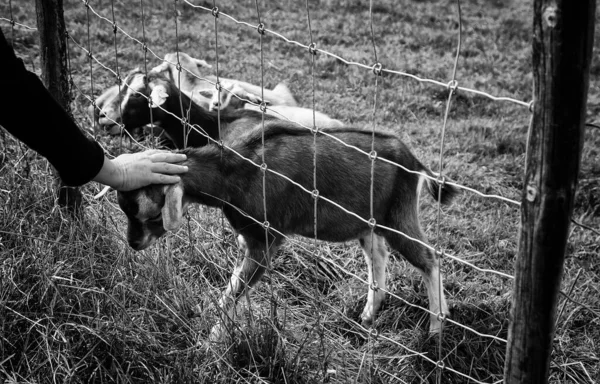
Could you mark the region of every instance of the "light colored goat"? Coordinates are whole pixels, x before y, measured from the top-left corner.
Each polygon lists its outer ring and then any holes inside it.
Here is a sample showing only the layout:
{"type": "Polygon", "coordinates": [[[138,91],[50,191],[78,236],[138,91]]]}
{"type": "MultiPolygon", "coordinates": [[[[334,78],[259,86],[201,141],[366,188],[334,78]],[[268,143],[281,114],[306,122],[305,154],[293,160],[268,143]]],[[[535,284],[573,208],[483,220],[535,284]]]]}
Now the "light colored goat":
{"type": "MultiPolygon", "coordinates": [[[[195,58],[183,52],[173,52],[165,55],[162,63],[153,68],[150,72],[161,72],[186,95],[196,103],[204,108],[208,109],[217,78],[212,75],[204,74],[202,70],[211,68],[210,64],[203,60],[195,58]]],[[[96,108],[90,106],[89,113],[101,129],[116,134],[120,133],[119,127],[114,123],[120,119],[121,111],[119,105],[122,100],[119,96],[119,86],[112,86],[96,99],[96,108]]],[[[285,84],[280,83],[273,90],[265,89],[265,100],[273,104],[291,105],[292,106],[297,104],[295,99],[285,84]]],[[[252,94],[260,91],[260,87],[249,83],[225,78],[220,80],[229,83],[235,83],[252,94]]]]}
{"type": "MultiPolygon", "coordinates": [[[[202,103],[202,101],[207,109],[212,93],[212,89],[209,82],[202,82],[198,79],[204,77],[200,69],[208,69],[213,67],[205,61],[194,58],[180,51],[179,56],[179,60],[181,71],[177,70],[177,53],[166,53],[163,63],[152,70],[163,72],[175,82],[181,85],[181,90],[190,96],[192,91],[196,91],[197,102],[202,103]],[[199,94],[199,84],[204,84],[205,89],[203,96],[199,94]]],[[[90,106],[88,111],[100,129],[111,134],[120,134],[120,127],[114,122],[120,121],[120,106],[119,89],[125,86],[114,85],[105,90],[95,101],[96,107],[90,106]]],[[[135,70],[141,70],[137,67],[135,70]]]]}
{"type": "Polygon", "coordinates": [[[173,142],[178,149],[187,146],[198,147],[211,143],[207,136],[215,140],[231,135],[235,132],[243,132],[261,122],[263,116],[259,112],[242,109],[221,112],[210,111],[200,106],[184,93],[179,90],[176,85],[161,73],[155,72],[150,72],[146,75],[141,70],[134,70],[125,78],[125,85],[121,91],[121,115],[118,121],[122,122],[125,129],[129,130],[150,123],[151,113],[154,122],[158,124],[173,142]],[[197,130],[182,125],[183,118],[197,130]],[[152,100],[152,111],[149,106],[149,100],[152,100]]]}
{"type": "MultiPolygon", "coordinates": [[[[277,175],[267,172],[263,194],[263,170],[232,152],[215,146],[186,149],[188,172],[181,176],[180,183],[169,186],[151,186],[134,191],[118,193],[118,202],[128,219],[127,239],[134,250],[144,250],[168,231],[175,231],[180,227],[189,204],[196,203],[221,208],[236,234],[244,257],[235,269],[219,303],[220,307],[228,316],[232,315],[237,300],[245,290],[259,280],[286,236],[295,234],[327,241],[343,242],[358,238],[367,263],[369,288],[367,302],[361,316],[364,325],[370,326],[386,294],[386,265],[389,254],[386,244],[406,258],[423,276],[429,299],[430,332],[439,331],[443,317],[449,313],[442,287],[437,254],[425,246],[426,238],[419,224],[418,205],[421,186],[425,184],[430,194],[443,203],[448,203],[457,191],[450,184],[438,184],[431,171],[422,164],[396,135],[376,130],[374,139],[377,155],[402,165],[409,171],[382,161],[376,161],[374,171],[372,205],[374,221],[406,235],[376,227],[372,233],[368,222],[370,215],[371,161],[368,156],[344,145],[325,135],[317,135],[316,187],[318,191],[316,232],[313,195],[277,175]],[[362,220],[324,201],[324,196],[359,216],[362,220]],[[263,226],[265,208],[269,224],[267,241],[263,226]]],[[[308,190],[313,190],[313,136],[310,131],[280,120],[271,120],[265,123],[264,143],[261,129],[257,127],[236,138],[232,138],[228,144],[234,151],[258,164],[262,163],[262,155],[268,162],[268,169],[288,177],[308,190]]],[[[369,130],[344,127],[326,131],[349,144],[370,153],[373,132],[369,130]]],[[[211,333],[211,338],[218,338],[223,326],[218,324],[211,333]]]]}
{"type": "MultiPolygon", "coordinates": [[[[228,110],[242,108],[251,110],[260,111],[260,106],[253,104],[258,104],[262,101],[261,97],[255,94],[248,92],[237,83],[223,82],[221,91],[214,89],[210,103],[209,110],[228,110]]],[[[283,120],[288,120],[302,125],[306,127],[312,127],[313,123],[318,127],[329,128],[341,127],[345,125],[340,121],[332,118],[321,112],[310,109],[297,106],[281,105],[271,105],[271,103],[265,102],[268,106],[264,112],[267,114],[283,120]]]]}

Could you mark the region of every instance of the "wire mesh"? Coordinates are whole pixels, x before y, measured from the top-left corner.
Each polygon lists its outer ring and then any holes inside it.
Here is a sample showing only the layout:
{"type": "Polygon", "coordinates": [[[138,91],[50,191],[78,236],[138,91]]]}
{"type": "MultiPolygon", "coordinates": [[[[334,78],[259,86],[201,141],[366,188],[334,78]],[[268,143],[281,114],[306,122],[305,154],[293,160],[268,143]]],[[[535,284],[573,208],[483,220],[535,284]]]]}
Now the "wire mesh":
{"type": "MultiPolygon", "coordinates": [[[[460,54],[462,22],[460,14],[460,2],[457,0],[458,34],[458,41],[451,80],[446,83],[437,80],[424,78],[384,66],[378,61],[373,20],[371,9],[369,22],[375,64],[369,65],[349,60],[321,48],[313,41],[309,2],[305,3],[310,41],[308,45],[292,39],[267,28],[261,17],[258,1],[255,2],[258,24],[254,25],[237,19],[219,9],[214,0],[212,9],[184,0],[183,3],[192,9],[209,13],[214,19],[214,38],[216,79],[214,83],[189,71],[188,74],[215,86],[218,93],[229,90],[220,88],[219,75],[219,35],[217,25],[220,17],[241,26],[249,32],[259,32],[261,90],[261,99],[264,100],[265,83],[264,78],[263,36],[270,35],[283,41],[296,49],[305,50],[311,54],[311,81],[313,120],[312,126],[299,125],[312,131],[314,135],[313,189],[311,190],[296,182],[292,178],[268,168],[268,159],[262,158],[262,164],[258,164],[238,153],[232,148],[223,143],[220,137],[216,140],[205,134],[203,130],[191,123],[181,103],[180,116],[159,106],[162,111],[180,119],[185,130],[193,130],[205,136],[216,145],[258,168],[263,171],[263,193],[264,221],[259,221],[249,215],[245,216],[264,226],[267,248],[269,243],[269,231],[278,232],[276,228],[269,227],[266,209],[267,205],[265,187],[267,175],[281,178],[314,197],[315,237],[312,250],[305,244],[295,238],[283,233],[278,233],[295,247],[301,248],[309,254],[319,254],[317,236],[317,200],[323,201],[368,224],[372,232],[376,229],[393,232],[419,243],[431,250],[446,262],[451,261],[486,274],[490,274],[496,277],[509,280],[513,278],[510,274],[479,266],[450,253],[413,238],[402,232],[374,222],[373,207],[373,183],[375,162],[380,161],[390,164],[410,173],[414,172],[387,159],[377,156],[374,147],[376,125],[375,116],[378,110],[377,96],[382,77],[396,75],[408,78],[423,83],[443,87],[448,93],[440,136],[439,171],[435,178],[419,172],[419,176],[440,182],[440,192],[444,183],[454,186],[483,198],[488,198],[518,207],[520,202],[495,194],[484,193],[470,187],[447,181],[444,177],[444,145],[446,132],[453,95],[464,92],[485,97],[494,101],[503,101],[530,108],[531,103],[503,96],[496,96],[477,90],[459,86],[456,77],[457,68],[460,54]],[[375,75],[375,88],[372,115],[373,140],[370,153],[342,142],[333,134],[319,130],[316,124],[316,103],[315,58],[317,54],[328,56],[350,66],[363,70],[372,71],[375,75]],[[364,218],[335,202],[319,195],[316,180],[316,168],[317,160],[316,143],[318,135],[324,135],[338,141],[339,144],[360,152],[372,165],[370,198],[371,202],[371,214],[369,218],[364,218]]],[[[120,95],[122,86],[129,87],[122,83],[119,66],[118,32],[141,47],[143,52],[144,72],[149,73],[146,65],[148,52],[157,59],[162,60],[147,44],[143,13],[144,1],[140,0],[140,7],[142,14],[142,40],[133,37],[134,33],[125,31],[116,21],[113,2],[111,1],[112,19],[103,16],[87,1],[82,1],[87,11],[87,49],[70,34],[68,38],[71,43],[89,58],[91,91],[89,96],[79,88],[76,81],[72,82],[77,91],[96,108],[94,97],[94,79],[93,62],[115,76],[120,95]],[[114,45],[114,69],[93,54],[89,28],[89,20],[90,12],[112,29],[114,45]]],[[[329,305],[317,294],[318,312],[329,311],[343,317],[357,329],[361,330],[368,340],[370,345],[368,356],[371,366],[369,379],[373,382],[375,369],[380,369],[395,382],[404,382],[401,378],[392,372],[387,372],[382,368],[377,367],[378,356],[374,344],[381,340],[394,344],[411,356],[418,356],[431,365],[431,372],[435,371],[437,382],[443,382],[442,375],[445,370],[476,383],[490,382],[478,380],[464,372],[459,372],[444,362],[443,330],[437,336],[439,341],[436,360],[424,353],[416,351],[409,346],[401,344],[387,333],[365,328],[333,306],[329,305]]],[[[335,270],[358,281],[370,290],[372,285],[334,260],[319,255],[319,261],[315,256],[313,267],[316,274],[322,260],[335,270]]],[[[192,225],[198,228],[202,227],[201,220],[190,216],[187,239],[183,238],[195,251],[195,255],[204,253],[195,245],[197,234],[192,231],[192,225]]],[[[495,335],[484,334],[469,326],[445,317],[444,322],[457,326],[478,336],[506,344],[506,340],[495,335]]],[[[380,287],[388,296],[429,315],[439,316],[425,308],[410,302],[393,292],[380,287]]],[[[438,200],[435,230],[438,248],[441,242],[442,220],[441,200],[438,200]]],[[[316,322],[319,334],[324,363],[327,354],[324,339],[327,327],[320,325],[320,315],[316,322]]],[[[290,280],[289,276],[279,272],[268,263],[267,268],[271,279],[290,280]]],[[[274,305],[277,301],[271,285],[271,304],[270,319],[272,325],[277,323],[274,305]]],[[[177,31],[178,20],[177,15],[178,0],[174,0],[175,18],[176,52],[179,53],[178,42],[180,38],[177,31]]],[[[263,137],[263,149],[264,145],[265,113],[270,110],[269,106],[261,104],[263,137]]],[[[16,22],[11,19],[0,18],[10,23],[12,28],[16,26],[34,30],[34,28],[16,22]]],[[[149,147],[130,136],[133,143],[141,150],[149,147]]],[[[233,265],[226,268],[218,266],[223,274],[233,270],[233,265]]],[[[177,66],[179,72],[184,71],[178,59],[176,63],[170,63],[177,66]]],[[[327,368],[325,364],[321,367],[324,378],[327,374],[327,368]]],[[[230,364],[226,359],[221,358],[223,364],[230,364]]],[[[257,375],[251,373],[258,380],[263,380],[257,375]]],[[[122,130],[124,135],[129,135],[128,131],[122,130]]],[[[373,1],[369,1],[370,8],[372,9],[373,1]]],[[[241,374],[239,379],[246,380],[241,374]]],[[[243,98],[242,101],[252,102],[243,98]]],[[[114,124],[121,125],[117,120],[114,124]]],[[[568,298],[568,294],[562,293],[568,298]]],[[[266,248],[265,253],[270,251],[266,248]]]]}

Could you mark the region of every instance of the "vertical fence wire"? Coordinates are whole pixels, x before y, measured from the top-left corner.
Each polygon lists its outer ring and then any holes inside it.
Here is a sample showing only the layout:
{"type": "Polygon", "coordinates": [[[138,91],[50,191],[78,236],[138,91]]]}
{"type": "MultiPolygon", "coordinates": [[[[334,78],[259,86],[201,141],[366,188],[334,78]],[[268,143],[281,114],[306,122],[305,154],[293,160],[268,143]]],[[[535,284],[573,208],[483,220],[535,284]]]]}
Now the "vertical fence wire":
{"type": "MultiPolygon", "coordinates": [[[[370,216],[369,220],[370,234],[370,254],[371,262],[369,267],[372,280],[367,288],[370,296],[372,290],[374,301],[380,287],[375,274],[375,260],[379,260],[381,256],[379,247],[375,247],[375,233],[376,221],[374,211],[374,198],[375,168],[377,153],[375,149],[375,136],[377,124],[377,117],[379,86],[380,88],[379,80],[382,74],[382,65],[378,59],[373,22],[373,0],[369,0],[369,18],[370,38],[373,51],[374,64],[373,67],[373,73],[375,76],[375,88],[373,98],[373,104],[371,118],[372,122],[371,137],[371,149],[369,157],[371,163],[370,176],[369,201],[370,216]]],[[[374,370],[376,370],[375,357],[375,343],[378,336],[378,332],[376,326],[376,318],[375,309],[372,308],[372,327],[368,337],[369,345],[371,352],[371,360],[370,379],[373,381],[374,370]]],[[[382,290],[387,287],[381,287],[382,290]]]]}
{"type": "MultiPolygon", "coordinates": [[[[144,0],[140,0],[141,21],[142,29],[142,46],[144,66],[144,73],[145,75],[144,80],[144,84],[145,88],[148,88],[148,77],[147,54],[148,50],[146,38],[145,25],[144,0]]],[[[156,145],[154,132],[155,128],[152,108],[151,105],[149,109],[150,127],[150,134],[151,146],[152,148],[156,145]]]]}
{"type": "MultiPolygon", "coordinates": [[[[315,76],[317,51],[312,29],[309,2],[310,1],[306,0],[305,4],[307,23],[310,41],[308,50],[311,60],[311,100],[312,118],[313,150],[313,167],[312,171],[313,177],[312,194],[313,200],[313,240],[314,248],[312,260],[312,264],[314,276],[318,276],[320,253],[318,243],[318,207],[319,195],[317,175],[317,168],[318,148],[317,137],[319,129],[316,123],[316,85],[315,76]]],[[[320,353],[322,354],[318,360],[321,368],[324,381],[327,376],[327,367],[323,325],[321,321],[321,314],[323,310],[323,306],[321,294],[317,283],[315,287],[315,294],[317,303],[314,329],[318,332],[319,338],[320,353]]]]}
{"type": "MultiPolygon", "coordinates": [[[[439,181],[438,188],[438,195],[436,211],[436,242],[439,247],[442,241],[441,236],[442,208],[441,209],[442,193],[445,183],[443,173],[443,166],[447,124],[452,101],[458,85],[456,78],[457,68],[461,50],[462,40],[462,18],[460,0],[456,0],[458,20],[458,28],[456,52],[451,75],[451,79],[448,85],[449,92],[446,104],[440,136],[440,144],[438,162],[438,177],[439,181]]],[[[442,384],[442,377],[445,366],[443,358],[443,326],[445,322],[446,315],[444,311],[442,299],[443,295],[442,273],[442,264],[444,253],[443,247],[441,251],[434,256],[439,258],[439,266],[437,272],[438,285],[439,289],[438,294],[439,299],[437,319],[441,322],[438,334],[438,360],[436,364],[436,380],[438,384],[442,384]]]]}
{"type": "MultiPolygon", "coordinates": [[[[460,1],[457,0],[459,19],[459,36],[455,62],[451,81],[447,85],[449,92],[441,135],[441,140],[439,158],[439,168],[438,181],[440,181],[437,206],[437,214],[436,235],[438,244],[441,244],[441,206],[441,202],[440,197],[442,188],[445,183],[443,172],[444,145],[446,126],[452,99],[457,90],[461,90],[456,80],[456,72],[458,60],[460,52],[462,23],[460,12],[460,1]]],[[[313,64],[312,68],[313,82],[312,90],[313,92],[313,128],[315,136],[314,141],[314,169],[313,167],[314,178],[313,193],[316,193],[314,210],[315,216],[315,239],[317,236],[316,221],[318,192],[316,185],[316,135],[318,132],[315,121],[315,104],[314,63],[315,59],[313,54],[313,64]]],[[[373,214],[373,199],[374,167],[376,156],[373,136],[371,155],[372,168],[371,185],[371,219],[374,219],[373,214]]],[[[115,47],[115,60],[117,76],[117,82],[119,86],[119,95],[121,89],[117,51],[117,38],[116,33],[117,27],[114,17],[114,6],[113,9],[113,19],[115,47]]],[[[444,365],[442,357],[441,332],[440,329],[439,339],[438,372],[437,380],[440,382],[444,365]]],[[[89,7],[88,9],[88,37],[91,84],[93,97],[92,51],[89,40],[89,7]]],[[[371,33],[373,44],[375,59],[375,63],[378,64],[372,20],[372,0],[370,3],[371,33]]],[[[374,98],[373,119],[373,130],[375,130],[375,119],[377,103],[378,80],[379,74],[376,78],[376,90],[374,98]]],[[[264,71],[262,53],[262,34],[264,34],[264,26],[261,21],[259,13],[259,26],[262,25],[261,42],[261,73],[264,77],[264,71]]],[[[267,240],[267,252],[268,250],[268,230],[266,212],[266,201],[262,201],[265,208],[265,219],[264,223],[267,240]]],[[[266,177],[266,165],[263,152],[263,157],[262,162],[265,166],[263,170],[263,199],[265,198],[264,187],[266,177]]],[[[264,79],[261,79],[261,88],[262,98],[264,102],[264,79]]],[[[445,254],[445,250],[435,251],[442,259],[445,254]]],[[[312,30],[311,32],[311,42],[310,46],[316,54],[316,51],[312,38],[312,30]]],[[[217,35],[216,20],[218,16],[218,11],[215,17],[215,40],[217,35]]],[[[441,271],[438,276],[440,289],[443,289],[441,283],[441,271]]],[[[217,84],[219,84],[218,71],[218,51],[217,54],[217,84]]],[[[264,147],[264,109],[263,111],[263,149],[264,147]]],[[[372,349],[371,360],[374,364],[374,356],[372,349]]],[[[177,15],[175,12],[175,21],[177,29],[177,15]]],[[[371,232],[372,240],[373,240],[374,225],[371,232]]],[[[143,15],[143,0],[141,0],[142,12],[143,15]]],[[[11,31],[14,36],[14,23],[11,31]]],[[[178,59],[179,72],[181,72],[180,64],[178,59]]],[[[310,16],[308,16],[309,26],[310,31],[310,16]]],[[[307,2],[307,16],[308,14],[308,0],[307,2]]],[[[144,58],[146,53],[144,46],[144,58]]],[[[111,1],[111,6],[115,5],[111,1]]],[[[375,66],[373,70],[375,73],[375,66]]],[[[258,2],[257,7],[258,13],[258,2]]]]}
{"type": "MultiPolygon", "coordinates": [[[[278,239],[274,239],[273,246],[274,252],[271,252],[270,237],[270,224],[268,219],[267,200],[267,164],[265,156],[265,115],[266,111],[265,107],[264,88],[265,87],[264,80],[265,71],[264,64],[264,43],[263,39],[264,31],[264,25],[261,16],[260,8],[258,0],[254,1],[258,23],[257,30],[259,36],[260,70],[260,74],[261,102],[260,106],[261,118],[261,146],[262,150],[261,154],[262,190],[263,224],[265,235],[265,254],[266,270],[269,276],[270,281],[269,290],[269,309],[270,323],[274,330],[278,329],[277,303],[274,292],[273,267],[272,257],[274,257],[277,250],[278,239]]],[[[272,352],[268,360],[269,369],[272,370],[272,352]]],[[[272,339],[268,341],[271,346],[272,339]]]]}
{"type": "MultiPolygon", "coordinates": [[[[173,0],[173,18],[175,26],[175,51],[176,57],[177,85],[178,88],[181,89],[181,84],[182,68],[180,60],[179,37],[178,19],[179,13],[178,4],[178,0],[173,0]]],[[[184,119],[181,119],[182,130],[183,140],[183,148],[187,147],[187,142],[189,130],[188,126],[186,123],[187,119],[185,117],[186,115],[183,104],[183,97],[180,91],[179,96],[179,103],[181,115],[184,119]]]]}

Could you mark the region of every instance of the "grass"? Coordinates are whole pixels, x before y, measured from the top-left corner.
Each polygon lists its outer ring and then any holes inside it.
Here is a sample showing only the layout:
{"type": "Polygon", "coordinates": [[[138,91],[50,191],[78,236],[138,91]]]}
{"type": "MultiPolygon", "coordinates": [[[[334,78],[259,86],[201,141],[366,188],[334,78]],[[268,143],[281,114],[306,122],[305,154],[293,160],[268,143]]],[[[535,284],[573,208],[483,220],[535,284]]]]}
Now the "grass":
{"type": "MultiPolygon", "coordinates": [[[[396,296],[388,298],[376,322],[378,336],[370,335],[357,324],[366,298],[366,269],[357,244],[318,243],[296,237],[286,245],[261,283],[238,305],[236,323],[221,344],[206,344],[208,332],[220,315],[214,307],[239,255],[232,233],[217,210],[198,207],[192,210],[186,227],[145,252],[133,253],[124,240],[125,220],[112,195],[98,201],[91,198],[100,188],[92,183],[83,188],[85,211],[75,219],[54,204],[55,186],[47,162],[2,132],[0,174],[0,375],[6,383],[82,382],[163,383],[411,383],[434,382],[439,374],[442,383],[468,383],[466,376],[489,384],[502,379],[506,344],[452,324],[445,329],[443,342],[427,333],[427,315],[415,306],[428,306],[420,276],[398,255],[391,256],[389,289],[396,296]],[[446,369],[440,371],[420,353],[435,362],[442,355],[446,369]]],[[[439,170],[440,134],[448,90],[390,74],[380,79],[374,113],[375,78],[371,72],[318,54],[314,74],[316,108],[350,124],[395,129],[426,165],[439,170]]],[[[444,144],[444,173],[458,183],[483,192],[521,200],[528,115],[526,108],[461,92],[453,99],[444,144]]],[[[218,51],[220,75],[261,84],[259,34],[222,16],[218,20],[218,44],[214,38],[215,18],[178,1],[176,19],[173,2],[144,1],[145,26],[142,32],[139,2],[89,2],[95,11],[112,21],[112,5],[118,26],[140,40],[144,32],[148,46],[160,57],[176,48],[214,64],[218,51]]],[[[531,2],[463,1],[463,43],[456,77],[461,86],[527,101],[531,98],[531,2]]],[[[561,297],[550,374],[551,383],[592,383],[600,381],[600,267],[598,262],[600,235],[573,225],[570,233],[562,287],[574,301],[561,297]]],[[[385,67],[448,83],[455,55],[457,19],[453,2],[431,1],[374,1],[373,20],[378,59],[385,67]]],[[[429,198],[422,198],[422,222],[432,244],[479,267],[512,274],[517,250],[519,210],[510,204],[465,192],[443,212],[438,237],[437,208],[429,198]]],[[[512,281],[445,258],[443,267],[452,320],[480,333],[507,338],[512,281]]],[[[366,65],[374,64],[367,2],[330,0],[310,5],[312,34],[317,47],[366,65]]],[[[65,1],[65,17],[70,35],[107,67],[124,72],[145,63],[142,48],[122,33],[117,33],[118,61],[111,24],[90,12],[78,1],[65,1]]],[[[313,106],[311,56],[304,50],[267,34],[263,39],[264,77],[267,88],[285,80],[302,105],[313,106]]],[[[71,43],[71,72],[75,86],[72,105],[76,120],[113,155],[139,149],[125,140],[111,139],[94,132],[85,113],[93,87],[94,96],[116,81],[112,73],[96,63],[91,70],[85,51],[71,43]]],[[[600,129],[587,128],[573,218],[595,228],[600,228],[600,129]]],[[[261,19],[267,28],[304,43],[310,42],[304,2],[282,1],[275,4],[260,3],[261,19]]],[[[40,72],[37,32],[0,22],[16,51],[35,72],[40,72]]],[[[0,5],[0,16],[35,27],[35,11],[31,2],[14,1],[0,5]]],[[[255,2],[218,2],[219,10],[252,24],[258,24],[255,2]]],[[[588,120],[593,123],[600,108],[599,85],[600,64],[593,60],[588,101],[588,120]]],[[[149,68],[160,61],[148,54],[149,68]]],[[[212,8],[212,2],[194,2],[212,8]]]]}

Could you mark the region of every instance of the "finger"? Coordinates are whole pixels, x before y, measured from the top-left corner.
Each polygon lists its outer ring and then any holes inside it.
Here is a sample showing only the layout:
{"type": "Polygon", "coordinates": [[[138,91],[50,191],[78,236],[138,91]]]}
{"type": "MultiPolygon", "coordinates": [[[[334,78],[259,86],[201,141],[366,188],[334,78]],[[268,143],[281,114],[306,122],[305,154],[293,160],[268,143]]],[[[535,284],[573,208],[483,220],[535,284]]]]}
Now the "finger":
{"type": "Polygon", "coordinates": [[[157,174],[156,180],[151,183],[156,184],[174,184],[180,182],[180,177],[175,175],[157,174]]]}
{"type": "Polygon", "coordinates": [[[169,163],[173,163],[185,161],[188,157],[184,154],[168,152],[162,152],[160,153],[156,153],[151,155],[150,158],[152,162],[157,163],[162,163],[160,162],[169,163]]]}
{"type": "Polygon", "coordinates": [[[154,163],[151,169],[153,173],[166,174],[179,174],[184,173],[188,171],[188,167],[187,166],[168,163],[154,163]]]}

